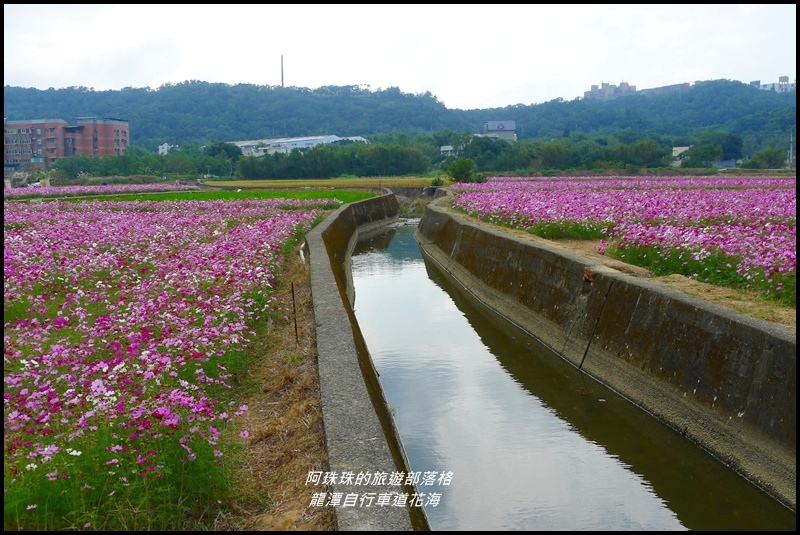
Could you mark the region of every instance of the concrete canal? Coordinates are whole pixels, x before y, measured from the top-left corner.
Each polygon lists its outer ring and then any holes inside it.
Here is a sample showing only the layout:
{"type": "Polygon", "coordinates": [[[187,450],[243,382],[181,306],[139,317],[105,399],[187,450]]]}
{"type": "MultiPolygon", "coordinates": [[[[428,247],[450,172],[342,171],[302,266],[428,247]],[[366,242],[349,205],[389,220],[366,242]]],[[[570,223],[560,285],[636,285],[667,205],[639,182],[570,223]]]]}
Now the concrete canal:
{"type": "Polygon", "coordinates": [[[486,308],[419,248],[413,221],[402,221],[356,242],[351,258],[354,315],[371,357],[411,471],[420,475],[416,489],[426,497],[425,513],[432,530],[794,530],[796,514],[683,436],[548,349],[527,333],[486,308]]]}
{"type": "Polygon", "coordinates": [[[306,236],[314,308],[321,403],[330,478],[325,490],[339,530],[516,529],[630,530],[653,529],[794,529],[796,521],[796,335],[786,327],[745,316],[577,256],[549,243],[535,243],[475,224],[430,202],[417,226],[400,225],[398,198],[390,194],[343,206],[306,236]]]}

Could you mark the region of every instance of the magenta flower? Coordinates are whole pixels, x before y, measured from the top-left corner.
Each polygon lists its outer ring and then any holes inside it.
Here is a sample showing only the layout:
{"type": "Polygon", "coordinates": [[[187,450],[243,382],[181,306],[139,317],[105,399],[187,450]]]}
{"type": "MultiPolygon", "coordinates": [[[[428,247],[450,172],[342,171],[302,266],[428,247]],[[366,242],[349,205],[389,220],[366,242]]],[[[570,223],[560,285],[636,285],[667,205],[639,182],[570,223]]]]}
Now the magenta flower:
{"type": "MultiPolygon", "coordinates": [[[[276,305],[274,286],[283,264],[282,247],[299,233],[308,231],[318,214],[317,206],[337,201],[274,199],[232,201],[32,203],[4,202],[4,305],[7,312],[4,328],[5,367],[4,418],[6,472],[49,481],[60,473],[81,477],[75,470],[77,457],[87,451],[101,463],[120,467],[139,466],[143,473],[157,472],[165,446],[189,448],[190,460],[194,459],[193,443],[208,442],[216,458],[224,455],[218,445],[221,426],[230,422],[235,400],[207,394],[211,387],[230,392],[227,356],[244,348],[253,335],[247,325],[276,305]],[[115,433],[102,452],[91,450],[94,435],[100,431],[115,433]],[[44,463],[54,463],[45,470],[35,470],[44,463]]],[[[232,416],[239,417],[248,409],[242,405],[232,416]]]]}

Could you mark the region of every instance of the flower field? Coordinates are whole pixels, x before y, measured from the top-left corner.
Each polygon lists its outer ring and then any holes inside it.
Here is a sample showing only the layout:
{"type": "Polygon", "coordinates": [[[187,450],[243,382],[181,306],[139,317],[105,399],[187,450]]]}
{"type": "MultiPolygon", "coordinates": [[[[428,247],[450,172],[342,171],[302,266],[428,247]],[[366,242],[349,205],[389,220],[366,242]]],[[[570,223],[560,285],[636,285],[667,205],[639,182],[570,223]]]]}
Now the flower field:
{"type": "Polygon", "coordinates": [[[54,196],[65,197],[70,197],[88,195],[154,192],[168,192],[192,190],[197,190],[197,186],[192,186],[176,184],[135,184],[133,185],[110,185],[64,186],[46,186],[27,188],[4,188],[4,198],[15,199],[29,197],[50,197],[54,196]]]}
{"type": "Polygon", "coordinates": [[[544,178],[493,177],[484,183],[460,183],[452,186],[454,207],[484,221],[519,229],[550,239],[599,239],[601,252],[630,263],[649,268],[657,275],[679,273],[701,281],[731,287],[753,289],[788,306],[796,307],[796,178],[766,177],[680,177],[644,179],[640,177],[585,178],[566,177],[544,178]]]}
{"type": "Polygon", "coordinates": [[[235,403],[232,391],[245,367],[243,349],[253,334],[249,325],[266,317],[289,317],[274,302],[273,288],[286,254],[321,216],[321,207],[341,202],[334,199],[303,200],[282,198],[225,201],[85,202],[4,203],[4,529],[138,529],[169,525],[155,516],[180,518],[211,507],[226,490],[225,449],[237,447],[224,431],[248,408],[235,403]]]}

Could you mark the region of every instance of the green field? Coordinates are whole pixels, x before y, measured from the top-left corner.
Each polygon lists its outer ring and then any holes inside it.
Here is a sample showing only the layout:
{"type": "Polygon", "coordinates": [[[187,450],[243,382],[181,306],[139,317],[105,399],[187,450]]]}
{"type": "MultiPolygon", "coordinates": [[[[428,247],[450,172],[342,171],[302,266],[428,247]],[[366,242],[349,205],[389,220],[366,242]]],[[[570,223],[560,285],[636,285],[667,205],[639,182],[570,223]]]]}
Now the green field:
{"type": "Polygon", "coordinates": [[[230,189],[230,188],[253,189],[286,190],[308,188],[347,189],[399,188],[399,187],[422,188],[430,186],[433,179],[429,177],[368,177],[364,178],[307,179],[277,180],[201,180],[202,184],[206,186],[230,189]]]}

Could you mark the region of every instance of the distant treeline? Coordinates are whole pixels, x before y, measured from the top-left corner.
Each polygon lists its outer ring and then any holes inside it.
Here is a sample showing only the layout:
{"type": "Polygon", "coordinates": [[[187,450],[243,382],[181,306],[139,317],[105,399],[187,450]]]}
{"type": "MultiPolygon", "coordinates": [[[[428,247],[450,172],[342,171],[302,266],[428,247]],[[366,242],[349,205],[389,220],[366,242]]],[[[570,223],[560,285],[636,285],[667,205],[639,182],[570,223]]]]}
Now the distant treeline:
{"type": "Polygon", "coordinates": [[[117,91],[97,91],[84,87],[43,90],[6,86],[4,92],[4,116],[10,120],[58,118],[71,122],[82,116],[108,117],[129,120],[132,144],[152,152],[163,142],[178,146],[259,139],[323,135],[362,136],[374,141],[385,135],[403,133],[415,139],[419,136],[437,137],[440,132],[481,133],[487,121],[515,121],[518,140],[579,142],[588,138],[602,144],[602,139],[617,140],[627,145],[649,138],[661,147],[694,145],[708,131],[734,136],[741,141],[741,157],[748,159],[763,149],[780,147],[788,150],[789,136],[796,123],[796,92],[782,93],[761,90],[738,81],[718,80],[693,85],[688,91],[659,95],[636,94],[605,102],[577,98],[571,101],[557,99],[539,104],[517,104],[501,108],[466,110],[448,109],[433,94],[403,94],[397,87],[374,91],[358,86],[331,86],[315,89],[245,84],[233,85],[192,81],[151,88],[127,88],[117,91]]]}
{"type": "MultiPolygon", "coordinates": [[[[78,156],[59,160],[51,171],[51,177],[74,182],[79,178],[141,175],[161,177],[165,176],[194,177],[201,175],[255,179],[330,178],[345,176],[453,175],[454,163],[467,161],[469,171],[465,178],[493,173],[524,175],[544,174],[553,171],[589,170],[603,172],[612,170],[636,173],[649,169],[670,167],[675,161],[670,143],[656,137],[627,133],[623,136],[610,135],[591,138],[587,135],[573,133],[567,137],[548,140],[531,139],[511,142],[449,131],[441,131],[430,135],[386,134],[369,143],[344,141],[260,157],[244,156],[235,144],[215,141],[207,145],[187,144],[162,156],[133,145],[126,155],[100,158],[78,156]],[[455,153],[442,154],[441,145],[451,145],[455,153]]],[[[721,160],[736,160],[742,157],[742,140],[737,135],[708,130],[703,132],[678,163],[685,168],[706,168],[721,160]]],[[[763,149],[742,163],[743,168],[781,168],[787,156],[783,149],[763,149]]]]}

